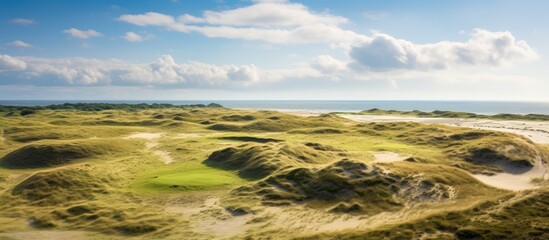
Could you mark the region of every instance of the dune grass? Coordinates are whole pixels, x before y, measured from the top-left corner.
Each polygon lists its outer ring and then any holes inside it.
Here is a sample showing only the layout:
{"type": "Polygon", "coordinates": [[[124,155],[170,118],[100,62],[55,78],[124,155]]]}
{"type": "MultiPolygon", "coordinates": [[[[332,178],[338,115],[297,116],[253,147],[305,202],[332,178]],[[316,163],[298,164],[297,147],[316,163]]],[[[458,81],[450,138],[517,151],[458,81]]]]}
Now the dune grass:
{"type": "Polygon", "coordinates": [[[549,121],[549,115],[539,114],[527,114],[523,115],[519,114],[506,114],[504,113],[500,114],[488,115],[471,113],[465,112],[445,111],[437,110],[430,112],[426,112],[417,110],[409,111],[387,110],[374,108],[372,109],[366,110],[358,112],[336,112],[333,114],[344,114],[367,115],[387,115],[407,117],[414,117],[437,118],[467,118],[482,119],[505,120],[515,120],[538,121],[549,121]]]}
{"type": "Polygon", "coordinates": [[[494,173],[506,170],[500,162],[529,166],[538,158],[547,161],[549,146],[540,146],[514,134],[414,123],[358,123],[330,114],[312,117],[302,117],[271,111],[256,111],[198,107],[169,108],[168,106],[100,109],[82,105],[40,109],[20,114],[23,108],[0,112],[0,224],[0,234],[21,231],[55,231],[74,230],[83,231],[95,239],[181,239],[182,235],[194,239],[211,239],[219,236],[203,230],[204,226],[226,225],[235,227],[234,239],[249,238],[280,239],[297,238],[358,239],[363,238],[380,239],[426,237],[455,239],[481,235],[502,237],[506,226],[510,236],[520,239],[531,233],[534,239],[547,228],[543,224],[549,217],[545,215],[547,184],[540,180],[542,187],[527,194],[509,192],[486,186],[472,177],[470,173],[494,173]],[[328,219],[351,224],[356,221],[365,223],[379,214],[400,217],[383,219],[384,223],[372,229],[325,230],[319,223],[328,219]],[[375,163],[373,153],[380,151],[393,152],[409,158],[406,162],[375,163]],[[127,139],[133,133],[156,133],[159,137],[152,139],[127,139]],[[173,162],[166,164],[157,152],[171,156],[173,162]],[[487,216],[497,219],[494,223],[473,220],[487,216]],[[307,230],[301,224],[308,216],[313,230],[307,230]],[[277,218],[277,214],[293,210],[286,220],[277,218]],[[242,223],[230,222],[239,217],[248,219],[242,223]],[[512,219],[514,215],[520,216],[521,220],[512,219]],[[528,225],[518,227],[522,221],[528,225]]]}

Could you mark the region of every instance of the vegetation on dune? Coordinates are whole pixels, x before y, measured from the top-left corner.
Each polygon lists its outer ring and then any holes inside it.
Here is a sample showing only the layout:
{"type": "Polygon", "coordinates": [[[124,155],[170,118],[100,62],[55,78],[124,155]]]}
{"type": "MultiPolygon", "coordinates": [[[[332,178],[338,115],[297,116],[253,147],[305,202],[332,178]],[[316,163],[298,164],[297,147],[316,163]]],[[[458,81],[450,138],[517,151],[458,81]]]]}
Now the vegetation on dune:
{"type": "Polygon", "coordinates": [[[315,128],[296,130],[289,131],[289,133],[298,134],[342,134],[348,132],[348,131],[335,128],[331,128],[321,127],[319,128],[315,128]]]}
{"type": "Polygon", "coordinates": [[[40,141],[26,145],[6,155],[0,159],[1,166],[8,168],[37,168],[50,167],[58,165],[67,164],[79,160],[87,158],[97,157],[101,155],[114,154],[122,152],[126,152],[135,147],[125,141],[114,139],[91,139],[87,140],[55,141],[40,141]]]}
{"type": "Polygon", "coordinates": [[[362,231],[358,230],[338,233],[316,235],[311,237],[295,238],[299,239],[457,239],[461,240],[478,239],[545,239],[549,238],[549,196],[549,192],[533,192],[519,193],[516,198],[508,196],[503,199],[499,199],[482,203],[468,210],[435,215],[422,220],[372,231],[362,231]]]}
{"type": "Polygon", "coordinates": [[[369,166],[363,163],[347,159],[343,159],[320,169],[302,167],[294,168],[274,174],[252,186],[235,189],[235,195],[259,195],[264,204],[284,205],[295,203],[307,203],[312,206],[319,205],[325,206],[334,212],[375,214],[384,211],[392,211],[403,207],[407,202],[438,201],[450,198],[450,186],[432,181],[428,181],[418,177],[406,177],[388,172],[377,166],[369,166]]]}
{"type": "Polygon", "coordinates": [[[366,123],[358,124],[356,127],[359,132],[374,135],[382,135],[407,144],[422,146],[434,147],[440,149],[441,153],[445,155],[453,166],[459,167],[475,173],[492,173],[502,171],[525,171],[529,169],[546,156],[545,151],[531,141],[523,137],[513,134],[483,130],[450,127],[441,125],[427,125],[409,122],[397,122],[393,123],[366,123]]]}
{"type": "MultiPolygon", "coordinates": [[[[493,174],[502,171],[517,173],[528,170],[540,161],[548,161],[549,147],[535,144],[527,139],[514,134],[417,123],[357,123],[332,114],[310,117],[302,117],[271,111],[257,111],[226,109],[216,105],[208,106],[65,104],[56,106],[29,108],[0,106],[0,236],[19,237],[11,234],[38,230],[63,235],[65,230],[76,230],[98,239],[214,239],[218,238],[285,239],[302,236],[312,239],[547,239],[547,180],[537,179],[540,189],[516,193],[493,188],[478,181],[471,173],[493,174]],[[396,155],[395,161],[376,161],[380,152],[396,155]],[[171,161],[162,161],[167,156],[171,161]]],[[[443,116],[452,116],[448,113],[435,112],[443,116]]]]}
{"type": "Polygon", "coordinates": [[[308,128],[313,128],[330,127],[334,128],[341,127],[343,122],[348,122],[348,120],[331,115],[323,115],[316,117],[306,117],[308,118],[288,115],[272,117],[267,117],[266,118],[262,118],[251,122],[247,120],[240,124],[234,123],[217,123],[207,127],[212,130],[238,132],[284,132],[292,130],[308,128]]]}
{"type": "Polygon", "coordinates": [[[156,103],[150,104],[143,103],[139,104],[111,103],[65,103],[63,104],[59,104],[43,106],[12,106],[0,105],[0,112],[19,112],[20,116],[24,116],[36,113],[37,110],[68,110],[91,111],[117,110],[134,111],[151,109],[184,108],[222,108],[223,106],[215,103],[211,103],[207,105],[203,104],[182,105],[164,104],[160,104],[156,103]]]}
{"type": "Polygon", "coordinates": [[[226,148],[212,153],[204,162],[205,164],[216,167],[238,171],[239,175],[248,178],[262,178],[280,170],[298,166],[310,166],[314,164],[324,164],[334,161],[340,155],[345,153],[326,150],[324,151],[319,151],[310,146],[299,144],[292,144],[281,142],[283,143],[270,143],[260,144],[250,143],[234,147],[226,148]]]}
{"type": "Polygon", "coordinates": [[[105,178],[98,179],[88,172],[73,170],[53,170],[51,171],[39,172],[34,174],[20,183],[11,190],[11,194],[16,197],[26,200],[29,204],[42,206],[47,205],[55,205],[77,200],[91,200],[95,199],[97,194],[108,194],[109,180],[105,178]]]}
{"type": "Polygon", "coordinates": [[[99,179],[87,172],[71,170],[54,170],[56,171],[40,172],[35,174],[13,188],[11,192],[13,199],[12,203],[22,200],[28,207],[13,214],[23,214],[28,217],[28,221],[31,226],[41,229],[62,228],[76,228],[102,232],[129,235],[143,234],[156,231],[172,224],[175,219],[171,219],[131,203],[125,203],[122,199],[114,203],[106,203],[100,199],[108,198],[112,191],[109,183],[113,180],[99,179]]]}
{"type": "Polygon", "coordinates": [[[4,129],[4,137],[10,140],[24,143],[42,140],[62,140],[77,139],[97,137],[117,137],[136,130],[131,128],[100,126],[77,126],[61,125],[41,124],[37,126],[21,126],[9,127],[4,129]]]}
{"type": "Polygon", "coordinates": [[[176,220],[172,218],[160,215],[152,211],[143,209],[137,205],[131,204],[127,204],[130,206],[115,206],[97,201],[77,204],[69,206],[65,208],[61,208],[45,213],[39,213],[29,219],[32,226],[40,228],[66,227],[75,228],[88,229],[108,234],[133,235],[141,235],[155,232],[171,226],[176,220]]]}
{"type": "Polygon", "coordinates": [[[226,136],[224,137],[220,137],[219,139],[223,140],[227,140],[245,142],[255,142],[259,143],[278,142],[282,142],[283,140],[276,139],[270,138],[265,138],[246,136],[226,136]]]}
{"type": "Polygon", "coordinates": [[[417,110],[409,111],[385,110],[375,108],[371,109],[358,112],[337,112],[337,114],[345,114],[368,115],[387,115],[404,116],[438,118],[469,118],[482,119],[505,120],[517,120],[540,121],[549,121],[549,115],[537,114],[527,114],[523,115],[519,114],[503,114],[487,115],[464,112],[460,112],[446,111],[437,110],[430,112],[426,112],[417,110]]]}

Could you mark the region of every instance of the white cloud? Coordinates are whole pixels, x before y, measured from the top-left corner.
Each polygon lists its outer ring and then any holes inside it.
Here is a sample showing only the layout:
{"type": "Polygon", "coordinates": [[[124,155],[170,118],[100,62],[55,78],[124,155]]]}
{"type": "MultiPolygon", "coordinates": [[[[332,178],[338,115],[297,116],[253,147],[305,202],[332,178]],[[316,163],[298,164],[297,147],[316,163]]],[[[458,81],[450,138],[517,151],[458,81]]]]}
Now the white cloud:
{"type": "Polygon", "coordinates": [[[149,13],[133,15],[128,14],[120,16],[118,20],[126,22],[136,25],[141,26],[169,26],[176,23],[173,17],[168,15],[158,13],[154,12],[147,12],[149,13]]]}
{"type": "Polygon", "coordinates": [[[75,28],[71,28],[63,31],[65,33],[66,33],[75,38],[84,39],[88,39],[88,38],[101,36],[102,34],[96,31],[91,29],[87,30],[80,30],[75,28]]]}
{"type": "Polygon", "coordinates": [[[313,63],[313,67],[324,73],[330,74],[339,72],[344,71],[347,69],[347,63],[344,62],[336,59],[329,55],[320,55],[315,58],[313,63]]]}
{"type": "MultiPolygon", "coordinates": [[[[356,70],[381,71],[389,71],[406,69],[426,71],[467,66],[505,66],[537,58],[536,52],[524,41],[518,40],[509,32],[492,32],[476,28],[467,42],[457,42],[443,41],[431,44],[418,44],[381,33],[366,35],[345,29],[340,26],[349,20],[326,12],[320,13],[309,10],[305,5],[285,1],[262,0],[253,1],[251,5],[224,11],[205,11],[201,16],[183,15],[177,18],[164,14],[152,12],[136,15],[122,15],[119,20],[141,26],[159,26],[175,31],[186,32],[197,32],[209,37],[261,41],[274,44],[298,44],[319,42],[328,43],[343,50],[349,57],[345,64],[336,62],[338,60],[325,56],[316,60],[312,67],[323,72],[332,71],[341,72],[344,65],[349,66],[356,70]]],[[[389,16],[384,12],[365,12],[364,16],[373,19],[379,19],[389,16]]]]}
{"type": "Polygon", "coordinates": [[[172,56],[164,55],[158,58],[155,62],[147,64],[132,63],[114,59],[110,60],[102,60],[86,58],[61,58],[55,59],[28,57],[14,57],[7,55],[0,55],[0,81],[18,79],[36,84],[60,84],[92,86],[97,85],[153,85],[158,86],[169,85],[205,87],[220,86],[249,85],[259,80],[261,73],[253,64],[247,65],[214,65],[191,61],[184,63],[176,63],[172,56]]]}
{"type": "Polygon", "coordinates": [[[238,26],[273,27],[295,27],[315,24],[338,25],[349,22],[347,18],[332,15],[326,12],[322,13],[316,13],[311,11],[304,5],[295,3],[291,3],[284,1],[257,1],[252,5],[235,9],[223,11],[205,11],[202,17],[196,17],[189,15],[184,15],[178,19],[184,23],[207,23],[211,25],[238,26]]]}
{"type": "Polygon", "coordinates": [[[25,62],[21,60],[14,57],[12,57],[8,55],[4,55],[0,54],[0,73],[7,71],[17,71],[24,70],[27,66],[25,62]]]}
{"type": "Polygon", "coordinates": [[[180,64],[176,63],[172,56],[168,55],[163,55],[154,63],[142,65],[130,65],[128,70],[124,73],[120,75],[121,80],[131,82],[136,82],[152,84],[183,84],[195,86],[215,86],[236,84],[239,82],[243,84],[247,84],[258,80],[258,69],[253,65],[225,65],[221,66],[192,61],[180,64]]]}
{"type": "Polygon", "coordinates": [[[126,32],[126,33],[123,38],[128,41],[131,42],[141,42],[143,41],[143,37],[138,34],[134,32],[126,32]]]}
{"type": "Polygon", "coordinates": [[[304,5],[285,1],[255,1],[253,5],[224,11],[205,11],[201,17],[185,14],[177,18],[160,13],[150,12],[143,14],[131,15],[127,14],[120,16],[119,20],[139,26],[160,26],[174,31],[185,32],[197,32],[209,37],[251,40],[282,44],[297,43],[325,42],[330,43],[351,43],[362,40],[365,36],[340,28],[339,25],[349,22],[346,18],[330,14],[326,12],[319,13],[311,11],[304,5]]]}
{"type": "Polygon", "coordinates": [[[8,43],[9,46],[20,47],[25,48],[29,48],[34,47],[33,45],[20,40],[18,40],[8,43]]]}
{"type": "Polygon", "coordinates": [[[423,70],[444,69],[466,66],[491,66],[495,67],[502,66],[511,65],[518,62],[536,59],[537,55],[533,49],[524,41],[516,40],[514,36],[509,32],[492,32],[481,29],[475,29],[470,39],[465,42],[454,42],[444,41],[432,44],[417,44],[404,40],[395,38],[385,34],[375,33],[370,40],[364,42],[353,46],[349,51],[349,55],[353,61],[352,67],[359,69],[363,69],[375,71],[383,71],[403,69],[423,70]]]}
{"type": "Polygon", "coordinates": [[[206,36],[211,37],[217,37],[235,39],[254,40],[280,44],[301,43],[327,42],[342,43],[346,43],[348,44],[359,40],[362,36],[351,31],[344,30],[335,26],[319,24],[317,25],[308,25],[288,30],[284,29],[256,28],[240,28],[224,26],[204,26],[206,27],[188,26],[185,27],[186,31],[193,31],[201,33],[206,36]]]}
{"type": "Polygon", "coordinates": [[[35,24],[35,21],[33,19],[21,18],[15,18],[8,21],[12,24],[23,25],[30,25],[35,24]]]}

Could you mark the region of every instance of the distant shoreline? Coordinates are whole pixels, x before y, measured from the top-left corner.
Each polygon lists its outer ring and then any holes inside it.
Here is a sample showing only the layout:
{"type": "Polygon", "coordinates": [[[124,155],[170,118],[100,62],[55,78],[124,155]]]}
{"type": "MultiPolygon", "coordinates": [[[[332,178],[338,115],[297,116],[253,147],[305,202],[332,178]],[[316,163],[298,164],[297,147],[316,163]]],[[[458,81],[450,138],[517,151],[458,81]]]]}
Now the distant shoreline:
{"type": "Polygon", "coordinates": [[[220,104],[227,108],[265,110],[290,111],[302,111],[323,113],[334,112],[358,112],[369,109],[387,109],[399,111],[411,111],[416,110],[424,112],[429,112],[437,110],[442,110],[456,112],[463,112],[487,115],[493,115],[501,113],[518,114],[545,114],[549,115],[549,102],[543,102],[496,101],[415,101],[393,100],[357,100],[353,101],[339,100],[0,100],[0,105],[27,106],[42,106],[54,104],[73,103],[90,103],[137,104],[141,103],[154,104],[190,105],[216,103],[220,104]]]}

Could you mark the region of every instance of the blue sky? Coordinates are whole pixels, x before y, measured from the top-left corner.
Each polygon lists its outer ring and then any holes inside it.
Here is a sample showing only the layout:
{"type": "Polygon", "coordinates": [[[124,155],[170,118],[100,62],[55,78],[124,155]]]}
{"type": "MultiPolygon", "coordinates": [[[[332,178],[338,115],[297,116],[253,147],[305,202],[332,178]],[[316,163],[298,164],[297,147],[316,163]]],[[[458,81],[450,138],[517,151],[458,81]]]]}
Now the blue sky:
{"type": "Polygon", "coordinates": [[[403,99],[426,100],[506,100],[549,101],[547,74],[548,34],[548,1],[329,1],[245,1],[199,0],[117,1],[47,1],[3,0],[0,6],[0,99],[10,100],[23,99],[403,99]]]}

